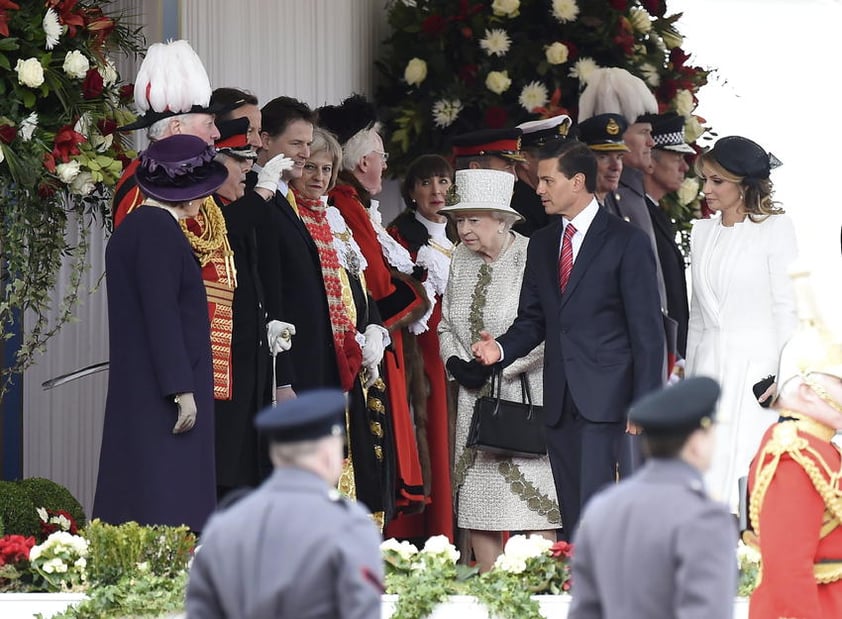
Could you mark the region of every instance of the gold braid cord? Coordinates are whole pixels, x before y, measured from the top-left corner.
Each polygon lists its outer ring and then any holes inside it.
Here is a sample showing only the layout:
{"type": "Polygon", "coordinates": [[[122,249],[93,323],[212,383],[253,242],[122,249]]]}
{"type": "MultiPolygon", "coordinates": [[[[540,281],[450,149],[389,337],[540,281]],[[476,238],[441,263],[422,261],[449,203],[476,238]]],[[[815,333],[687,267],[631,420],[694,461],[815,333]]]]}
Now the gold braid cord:
{"type": "Polygon", "coordinates": [[[185,235],[200,263],[204,267],[211,259],[215,252],[221,252],[225,258],[226,265],[232,275],[229,279],[235,281],[233,274],[233,253],[227,238],[227,229],[221,210],[212,197],[206,197],[200,207],[198,217],[202,218],[202,233],[198,235],[189,230],[186,218],[178,221],[185,235]]]}
{"type": "MultiPolygon", "coordinates": [[[[779,423],[773,431],[772,436],[757,456],[758,465],[749,502],[751,525],[759,541],[761,534],[759,516],[766,494],[776,472],[782,456],[786,454],[804,470],[823,501],[826,509],[825,522],[820,532],[823,538],[842,523],[842,501],[837,490],[840,471],[831,471],[820,453],[810,446],[809,441],[798,434],[798,427],[813,434],[826,428],[809,419],[799,419],[793,422],[789,421],[779,423]],[[772,456],[768,463],[762,464],[768,456],[772,456]]],[[[842,579],[842,563],[814,564],[814,576],[818,584],[827,584],[842,579]]],[[[763,579],[760,573],[758,582],[763,579]]]]}

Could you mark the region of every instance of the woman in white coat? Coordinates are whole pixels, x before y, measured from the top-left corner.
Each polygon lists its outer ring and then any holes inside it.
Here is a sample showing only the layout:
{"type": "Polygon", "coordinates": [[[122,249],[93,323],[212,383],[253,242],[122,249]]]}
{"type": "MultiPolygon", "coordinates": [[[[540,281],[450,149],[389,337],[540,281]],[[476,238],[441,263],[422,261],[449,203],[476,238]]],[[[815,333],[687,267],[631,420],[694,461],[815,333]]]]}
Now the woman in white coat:
{"type": "Polygon", "coordinates": [[[721,139],[697,160],[697,170],[704,181],[703,189],[708,206],[715,214],[711,218],[695,221],[691,237],[692,293],[687,350],[687,375],[707,375],[718,380],[723,390],[719,406],[717,444],[712,466],[706,478],[707,488],[712,497],[726,502],[736,511],[738,502],[738,479],[747,474],[750,461],[766,428],[776,420],[775,413],[761,407],[751,388],[757,381],[775,372],[781,348],[790,336],[797,322],[794,291],[786,270],[798,254],[793,223],[772,200],[771,168],[781,163],[753,141],[735,135],[721,139]]]}

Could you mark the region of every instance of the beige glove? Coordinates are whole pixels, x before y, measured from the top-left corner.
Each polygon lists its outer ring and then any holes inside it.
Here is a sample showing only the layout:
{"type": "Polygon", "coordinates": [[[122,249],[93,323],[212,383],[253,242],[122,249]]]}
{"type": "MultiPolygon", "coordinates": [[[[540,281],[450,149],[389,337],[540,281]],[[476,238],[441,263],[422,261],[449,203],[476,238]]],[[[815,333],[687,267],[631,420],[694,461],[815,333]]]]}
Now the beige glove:
{"type": "Polygon", "coordinates": [[[272,320],[267,325],[267,336],[270,355],[275,355],[281,352],[288,351],[292,346],[292,336],[296,334],[296,329],[294,324],[277,320],[272,320]]]}
{"type": "Polygon", "coordinates": [[[173,434],[179,434],[191,430],[194,426],[196,421],[197,409],[193,394],[194,393],[189,392],[176,395],[174,399],[178,409],[178,417],[172,431],[173,434]]]}

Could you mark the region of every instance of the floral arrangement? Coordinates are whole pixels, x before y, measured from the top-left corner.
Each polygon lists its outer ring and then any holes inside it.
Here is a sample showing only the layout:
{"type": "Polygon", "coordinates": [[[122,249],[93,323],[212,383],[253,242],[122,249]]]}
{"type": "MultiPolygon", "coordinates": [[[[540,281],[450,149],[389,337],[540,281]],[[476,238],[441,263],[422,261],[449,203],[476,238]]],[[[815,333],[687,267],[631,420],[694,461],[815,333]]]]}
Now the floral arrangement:
{"type": "MultiPolygon", "coordinates": [[[[698,89],[706,83],[709,71],[692,65],[676,25],[681,14],[668,15],[665,0],[441,0],[391,0],[387,17],[393,33],[385,42],[385,53],[377,64],[383,79],[376,97],[389,132],[390,168],[400,174],[416,156],[428,153],[446,153],[450,137],[475,129],[510,127],[525,121],[566,113],[576,119],[579,95],[593,69],[600,67],[621,67],[644,80],[655,94],[662,112],[672,110],[684,116],[687,141],[693,143],[705,133],[704,120],[694,115],[698,89]]],[[[699,182],[691,177],[682,189],[669,197],[670,214],[680,223],[693,219],[699,208],[699,182]]]]}
{"type": "Polygon", "coordinates": [[[41,530],[44,536],[48,536],[53,533],[61,531],[70,533],[72,535],[78,534],[78,527],[76,522],[71,514],[64,510],[51,510],[41,507],[36,510],[39,517],[41,530]]]}
{"type": "Polygon", "coordinates": [[[563,594],[570,590],[570,561],[573,547],[565,542],[552,542],[538,535],[529,536],[517,535],[509,539],[502,554],[489,572],[479,575],[477,568],[458,564],[460,553],[450,544],[445,536],[436,536],[428,539],[422,550],[407,542],[391,539],[384,541],[381,548],[386,568],[386,591],[399,596],[393,619],[419,618],[430,615],[436,606],[450,595],[474,595],[488,607],[490,615],[505,618],[541,619],[538,604],[531,596],[538,594],[563,594]]]}
{"type": "MultiPolygon", "coordinates": [[[[20,2],[0,1],[0,125],[0,209],[4,223],[0,236],[0,257],[4,269],[0,299],[0,327],[8,339],[17,311],[28,310],[35,316],[28,337],[19,350],[12,372],[23,370],[52,334],[72,316],[72,306],[85,265],[78,259],[87,251],[87,227],[94,221],[106,226],[110,191],[126,163],[135,156],[115,129],[135,118],[127,106],[132,98],[132,85],[122,83],[114,62],[117,54],[136,54],[144,45],[139,30],[126,26],[124,16],[109,16],[105,11],[111,0],[35,0],[20,2]],[[58,323],[49,325],[45,315],[51,304],[51,293],[64,256],[73,264],[69,291],[61,301],[58,323]],[[74,243],[67,241],[72,221],[79,240],[74,243]]],[[[7,387],[9,372],[0,392],[7,387]]]]}
{"type": "Polygon", "coordinates": [[[82,537],[63,531],[59,531],[52,534],[41,544],[32,547],[29,553],[30,568],[37,576],[36,581],[40,581],[46,591],[73,591],[82,590],[86,579],[86,568],[88,549],[88,541],[82,537]]]}

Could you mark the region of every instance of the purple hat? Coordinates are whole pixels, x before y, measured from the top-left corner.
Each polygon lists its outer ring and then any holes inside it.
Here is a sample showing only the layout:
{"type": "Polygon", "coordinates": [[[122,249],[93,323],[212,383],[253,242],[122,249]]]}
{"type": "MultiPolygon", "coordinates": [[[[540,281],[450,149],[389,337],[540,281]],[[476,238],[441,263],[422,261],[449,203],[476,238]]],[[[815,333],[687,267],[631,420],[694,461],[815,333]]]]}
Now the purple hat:
{"type": "Polygon", "coordinates": [[[137,183],[145,195],[166,202],[179,203],[211,195],[223,184],[227,177],[227,169],[223,164],[215,161],[216,149],[194,135],[177,134],[152,143],[140,156],[140,164],[135,173],[137,183]]]}

